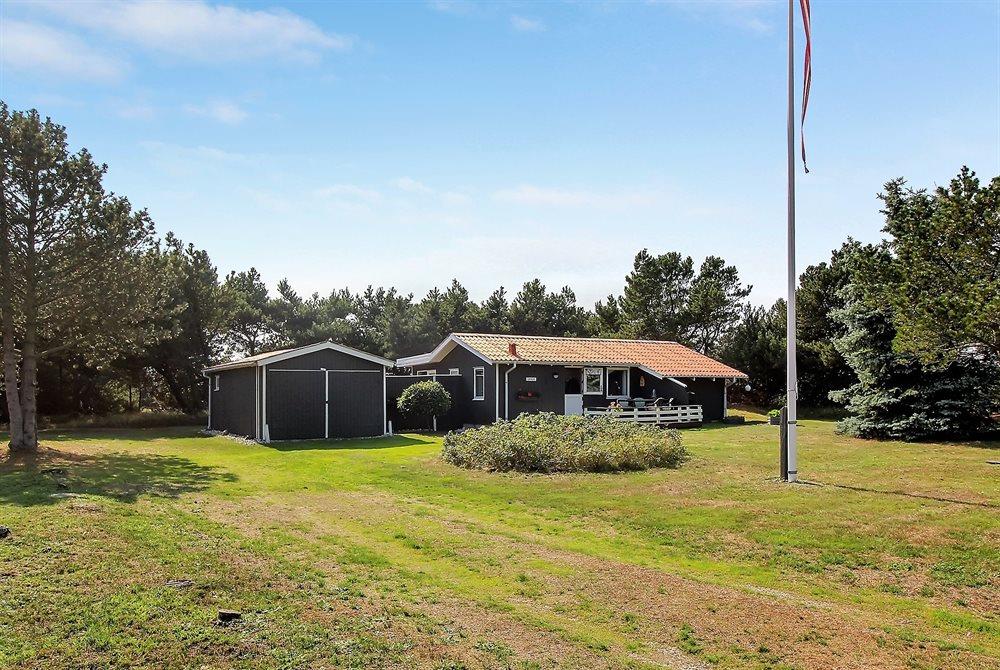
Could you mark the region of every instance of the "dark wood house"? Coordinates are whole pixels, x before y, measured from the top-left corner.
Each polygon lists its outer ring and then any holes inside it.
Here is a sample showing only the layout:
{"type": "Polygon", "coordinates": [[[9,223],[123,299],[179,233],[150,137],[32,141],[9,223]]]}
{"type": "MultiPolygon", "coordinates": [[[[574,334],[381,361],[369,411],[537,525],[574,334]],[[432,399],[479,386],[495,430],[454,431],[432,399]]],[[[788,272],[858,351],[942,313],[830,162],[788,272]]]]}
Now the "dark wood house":
{"type": "Polygon", "coordinates": [[[451,335],[429,353],[398,359],[397,367],[411,371],[413,375],[446,376],[459,411],[452,410],[448,424],[485,424],[501,418],[513,418],[522,413],[550,412],[569,415],[600,414],[613,409],[619,417],[635,416],[638,421],[667,418],[656,423],[681,423],[723,420],[727,413],[727,388],[746,374],[676,342],[662,341],[457,333],[451,335]]]}
{"type": "Polygon", "coordinates": [[[262,441],[382,436],[386,428],[386,370],[394,365],[393,361],[332,342],[321,342],[298,348],[270,352],[207,368],[203,372],[208,381],[208,428],[262,441]]]}

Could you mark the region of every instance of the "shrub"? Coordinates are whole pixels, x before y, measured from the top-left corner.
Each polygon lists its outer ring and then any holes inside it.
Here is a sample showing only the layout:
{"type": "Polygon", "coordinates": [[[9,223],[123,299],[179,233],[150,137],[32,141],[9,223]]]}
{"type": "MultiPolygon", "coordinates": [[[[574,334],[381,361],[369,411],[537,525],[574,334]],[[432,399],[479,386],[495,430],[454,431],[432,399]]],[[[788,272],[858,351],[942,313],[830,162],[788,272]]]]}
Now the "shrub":
{"type": "Polygon", "coordinates": [[[447,413],[451,407],[451,397],[447,390],[439,382],[430,380],[416,383],[406,388],[397,400],[397,407],[404,416],[419,418],[429,418],[435,416],[441,416],[447,413]]]}
{"type": "Polygon", "coordinates": [[[501,420],[491,425],[446,435],[443,450],[443,460],[458,466],[493,471],[541,472],[606,472],[640,470],[657,467],[676,468],[688,457],[676,430],[664,430],[653,426],[617,421],[609,417],[562,416],[549,413],[521,415],[512,421],[501,420]]]}

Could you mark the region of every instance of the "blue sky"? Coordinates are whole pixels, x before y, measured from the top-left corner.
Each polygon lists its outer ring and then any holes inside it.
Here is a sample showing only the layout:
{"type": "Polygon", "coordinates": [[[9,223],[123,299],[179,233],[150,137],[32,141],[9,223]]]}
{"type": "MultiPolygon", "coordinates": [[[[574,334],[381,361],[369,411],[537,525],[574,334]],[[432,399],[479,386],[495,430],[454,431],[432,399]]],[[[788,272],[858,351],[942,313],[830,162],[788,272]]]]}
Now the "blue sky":
{"type": "MultiPolygon", "coordinates": [[[[73,148],[84,146],[109,166],[107,185],[149,211],[158,225],[209,251],[222,273],[255,265],[271,286],[286,276],[301,293],[375,284],[421,293],[456,277],[480,300],[500,284],[514,290],[537,275],[553,289],[569,283],[585,305],[618,290],[638,248],[725,257],[754,285],[753,301],[769,304],[784,286],[784,5],[765,1],[559,3],[372,2],[368,3],[26,2],[2,3],[0,94],[15,109],[34,107],[68,127],[73,148]]],[[[799,177],[799,267],[824,259],[848,236],[875,241],[881,226],[876,195],[885,181],[900,175],[923,187],[946,182],[965,163],[986,178],[1000,174],[1000,4],[995,0],[960,2],[814,2],[814,84],[807,134],[812,174],[799,177]]]]}

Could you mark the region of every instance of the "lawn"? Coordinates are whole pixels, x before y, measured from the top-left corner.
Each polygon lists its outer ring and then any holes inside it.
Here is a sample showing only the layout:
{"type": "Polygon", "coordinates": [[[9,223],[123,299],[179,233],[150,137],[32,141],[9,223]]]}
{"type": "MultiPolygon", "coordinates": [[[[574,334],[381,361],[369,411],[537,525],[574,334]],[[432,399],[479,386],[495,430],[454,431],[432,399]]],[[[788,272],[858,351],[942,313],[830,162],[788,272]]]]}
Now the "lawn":
{"type": "Polygon", "coordinates": [[[693,458],[679,469],[610,475],[527,476],[463,471],[440,461],[440,437],[421,435],[341,442],[299,442],[266,446],[201,435],[193,428],[44,433],[45,452],[36,459],[0,462],[0,520],[13,534],[0,542],[0,667],[375,668],[1000,668],[1000,465],[1000,444],[909,444],[866,442],[835,436],[831,422],[802,422],[799,486],[775,482],[777,428],[762,424],[709,427],[682,432],[693,458]],[[243,618],[231,624],[215,623],[219,609],[239,610],[243,618]]]}

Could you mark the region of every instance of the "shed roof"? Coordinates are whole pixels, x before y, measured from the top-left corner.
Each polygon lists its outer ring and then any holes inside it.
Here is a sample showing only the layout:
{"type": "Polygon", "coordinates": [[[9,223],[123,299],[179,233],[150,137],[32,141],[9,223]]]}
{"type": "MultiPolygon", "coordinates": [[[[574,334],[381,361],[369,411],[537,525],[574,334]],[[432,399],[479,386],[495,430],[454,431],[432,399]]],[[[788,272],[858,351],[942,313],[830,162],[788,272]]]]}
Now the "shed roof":
{"type": "Polygon", "coordinates": [[[660,377],[690,377],[747,378],[746,374],[676,342],[647,340],[556,337],[467,333],[454,333],[447,338],[433,351],[427,354],[399,359],[397,365],[408,366],[439,362],[455,346],[463,346],[492,363],[528,363],[586,365],[625,365],[639,367],[649,371],[660,377]],[[516,354],[510,354],[510,343],[515,345],[516,354]]]}
{"type": "Polygon", "coordinates": [[[326,349],[334,350],[349,355],[390,367],[394,365],[394,361],[347,346],[328,341],[324,341],[300,347],[276,350],[250,356],[238,360],[220,364],[206,368],[202,371],[207,373],[247,367],[253,367],[288,359],[326,349]]]}

